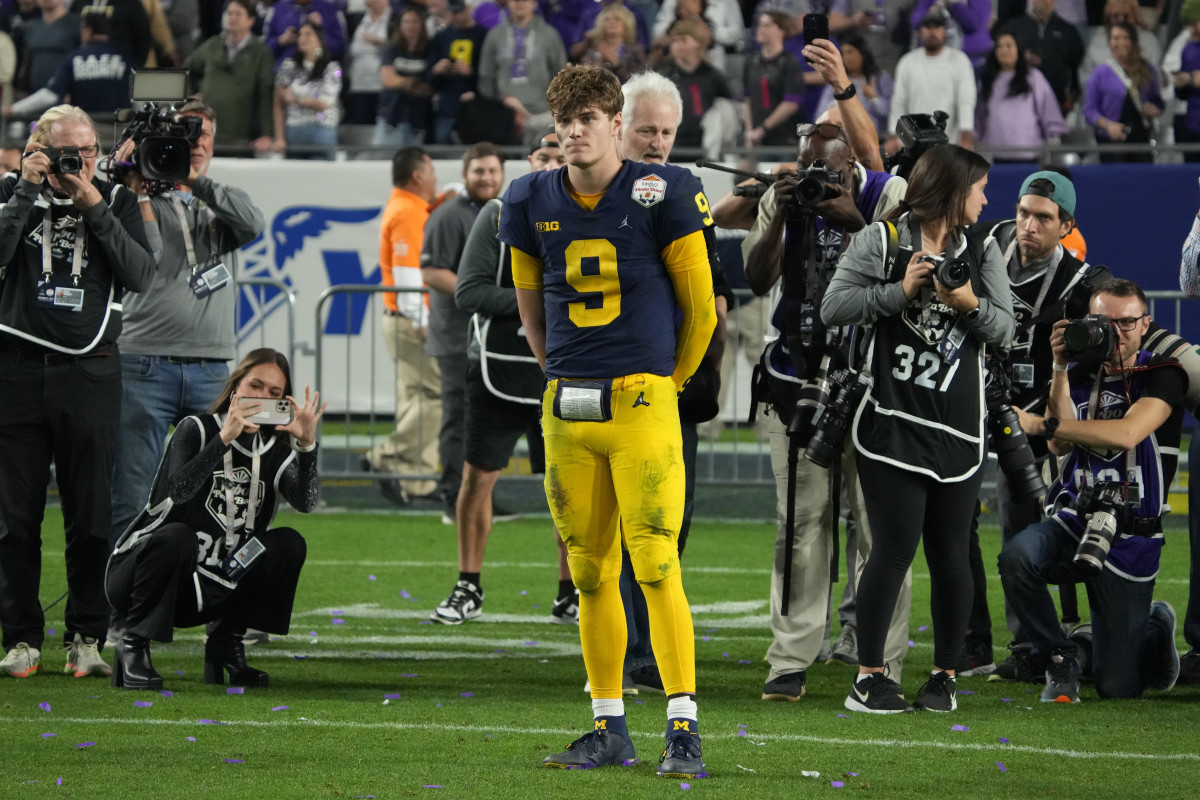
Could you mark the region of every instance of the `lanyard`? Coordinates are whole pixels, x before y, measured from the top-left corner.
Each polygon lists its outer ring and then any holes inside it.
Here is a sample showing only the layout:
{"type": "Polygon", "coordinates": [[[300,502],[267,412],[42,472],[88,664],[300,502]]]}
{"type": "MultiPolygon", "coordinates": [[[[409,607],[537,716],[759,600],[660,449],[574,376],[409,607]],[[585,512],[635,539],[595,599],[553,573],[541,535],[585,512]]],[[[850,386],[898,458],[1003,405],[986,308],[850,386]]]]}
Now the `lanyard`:
{"type": "MultiPolygon", "coordinates": [[[[226,526],[226,551],[232,552],[238,540],[235,533],[235,525],[236,509],[234,487],[236,483],[233,472],[232,444],[224,453],[223,468],[223,479],[226,508],[225,520],[226,526]]],[[[261,440],[259,434],[255,433],[251,449],[251,473],[248,491],[244,532],[246,538],[253,536],[258,502],[257,491],[260,469],[260,446],[261,440]]]]}
{"type": "MultiPolygon", "coordinates": [[[[52,217],[52,206],[46,205],[42,225],[42,256],[44,280],[48,281],[52,271],[52,243],[54,227],[52,217]]],[[[83,219],[80,217],[76,219],[76,227],[73,248],[71,273],[74,285],[78,285],[82,270],[82,254],[86,236],[83,219]]]]}
{"type": "MultiPolygon", "coordinates": [[[[1047,267],[1034,305],[1031,312],[1031,319],[1037,319],[1039,315],[1042,305],[1048,294],[1051,285],[1055,276],[1063,254],[1063,249],[1060,244],[1050,257],[1050,261],[1047,267]]],[[[1006,263],[1008,261],[1006,253],[1006,263]]]]}
{"type": "Polygon", "coordinates": [[[171,193],[171,202],[182,229],[188,268],[193,275],[198,271],[198,261],[196,257],[192,231],[182,202],[176,193],[171,193]]]}

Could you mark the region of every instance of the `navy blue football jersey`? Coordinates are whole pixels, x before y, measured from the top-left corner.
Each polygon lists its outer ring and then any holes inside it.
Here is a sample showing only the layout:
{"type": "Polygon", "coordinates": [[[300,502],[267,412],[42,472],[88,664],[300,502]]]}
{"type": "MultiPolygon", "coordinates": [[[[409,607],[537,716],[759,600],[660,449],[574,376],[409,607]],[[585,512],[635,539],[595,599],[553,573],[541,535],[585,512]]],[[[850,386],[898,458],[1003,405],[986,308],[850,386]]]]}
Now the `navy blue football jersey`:
{"type": "Polygon", "coordinates": [[[556,171],[531,173],[512,183],[505,194],[498,236],[504,243],[542,261],[546,320],[546,375],[550,378],[600,378],[645,373],[667,376],[674,371],[677,301],[661,253],[672,243],[712,223],[709,207],[700,182],[686,169],[668,165],[651,165],[627,160],[593,210],[585,210],[571,196],[566,184],[566,167],[556,171]]]}

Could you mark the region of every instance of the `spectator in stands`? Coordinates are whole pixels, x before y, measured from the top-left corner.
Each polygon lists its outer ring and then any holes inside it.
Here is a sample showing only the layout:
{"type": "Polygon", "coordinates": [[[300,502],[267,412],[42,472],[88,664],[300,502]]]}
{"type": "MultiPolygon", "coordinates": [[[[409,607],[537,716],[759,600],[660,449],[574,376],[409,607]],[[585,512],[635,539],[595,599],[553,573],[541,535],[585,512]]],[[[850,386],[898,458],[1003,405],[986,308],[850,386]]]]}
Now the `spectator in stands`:
{"type": "Polygon", "coordinates": [[[862,38],[865,50],[869,50],[882,70],[894,74],[897,61],[909,48],[911,30],[907,6],[901,3],[876,0],[833,0],[829,14],[830,33],[841,43],[845,43],[850,37],[857,36],[862,38]]]}
{"type": "MultiPolygon", "coordinates": [[[[1131,23],[1116,23],[1107,29],[1111,57],[1096,67],[1086,84],[1084,107],[1084,118],[1095,130],[1097,141],[1102,144],[1115,143],[1144,144],[1150,141],[1154,120],[1162,112],[1164,105],[1155,68],[1143,57],[1138,44],[1137,30],[1131,23]]],[[[1100,153],[1101,162],[1152,162],[1152,154],[1148,152],[1130,153],[1100,153]]]]}
{"type": "Polygon", "coordinates": [[[180,59],[184,61],[191,55],[198,43],[199,23],[199,15],[198,0],[162,0],[161,4],[165,14],[167,23],[175,44],[176,51],[180,59]]]}
{"type": "Polygon", "coordinates": [[[784,49],[784,41],[792,20],[782,11],[772,10],[760,14],[754,34],[760,48],[748,64],[746,74],[746,98],[743,102],[746,146],[751,147],[759,145],[778,147],[794,146],[797,140],[796,126],[805,120],[802,107],[805,86],[802,67],[796,57],[784,49]]]}
{"type": "Polygon", "coordinates": [[[500,101],[514,113],[512,133],[522,138],[538,138],[541,131],[550,126],[552,121],[545,95],[551,80],[566,63],[566,52],[562,39],[554,29],[536,14],[537,6],[535,0],[509,0],[509,16],[486,35],[480,64],[478,92],[485,97],[500,101]]]}
{"type": "Polygon", "coordinates": [[[75,0],[72,10],[81,17],[91,12],[104,14],[109,19],[110,39],[111,43],[130,57],[130,66],[135,69],[144,66],[151,49],[151,39],[149,19],[146,9],[140,0],[75,0]]]}
{"type": "Polygon", "coordinates": [[[348,69],[346,75],[348,86],[345,123],[359,125],[375,124],[382,86],[380,73],[383,51],[388,43],[388,33],[392,18],[388,0],[366,0],[366,11],[357,26],[347,50],[348,69]]]}
{"type": "Polygon", "coordinates": [[[109,31],[110,19],[102,13],[87,13],[83,18],[81,28],[81,46],[64,59],[55,75],[47,85],[12,106],[12,113],[19,116],[31,116],[60,103],[64,97],[69,97],[72,103],[87,112],[109,114],[130,105],[130,64],[128,54],[110,41],[109,31]]]}
{"type": "Polygon", "coordinates": [[[337,60],[341,58],[344,46],[344,21],[340,7],[335,0],[276,0],[267,13],[264,32],[266,44],[274,53],[277,67],[281,66],[284,60],[296,52],[300,30],[303,23],[309,22],[320,26],[323,31],[330,59],[337,60]]]}
{"type": "Polygon", "coordinates": [[[1107,0],[1103,13],[1103,28],[1094,33],[1089,42],[1079,69],[1079,82],[1085,85],[1097,66],[1108,60],[1111,55],[1109,40],[1107,33],[1113,24],[1124,23],[1132,26],[1136,32],[1136,39],[1143,58],[1152,64],[1160,64],[1162,57],[1161,46],[1156,35],[1152,32],[1140,26],[1140,16],[1136,0],[1107,0]]]}
{"type": "Polygon", "coordinates": [[[630,13],[633,19],[633,40],[646,52],[650,46],[650,28],[640,11],[632,6],[625,0],[601,0],[588,5],[580,19],[570,42],[564,39],[570,58],[577,60],[592,46],[591,41],[597,28],[597,18],[600,13],[611,6],[619,6],[630,13]]]}
{"type": "Polygon", "coordinates": [[[339,97],[342,86],[342,69],[330,55],[320,25],[307,20],[299,26],[295,54],[283,61],[276,74],[274,150],[281,152],[293,148],[309,146],[326,146],[323,151],[288,151],[288,158],[334,160],[337,141],[337,127],[340,120],[339,97]]]}
{"type": "Polygon", "coordinates": [[[268,151],[275,136],[274,115],[274,59],[270,50],[252,31],[256,17],[254,0],[229,0],[222,18],[224,33],[210,38],[198,47],[186,62],[194,87],[221,120],[221,124],[215,134],[215,145],[218,149],[251,146],[257,152],[268,151]]]}
{"type": "Polygon", "coordinates": [[[598,65],[612,71],[623,84],[634,75],[645,70],[646,62],[646,51],[637,40],[637,24],[633,13],[622,4],[614,3],[604,7],[595,18],[593,27],[586,35],[584,41],[585,46],[578,63],[598,65]]]}
{"type": "Polygon", "coordinates": [[[147,15],[151,38],[151,46],[144,64],[144,68],[163,68],[176,67],[181,63],[172,32],[168,23],[164,9],[160,0],[141,0],[147,15]]]}
{"type": "Polygon", "coordinates": [[[999,32],[1011,34],[1024,54],[1024,60],[1031,67],[1040,70],[1052,88],[1063,114],[1075,107],[1081,97],[1081,85],[1078,72],[1084,55],[1084,43],[1075,27],[1056,13],[1056,0],[1031,0],[1029,12],[1007,22],[999,32]]]}
{"type": "Polygon", "coordinates": [[[993,161],[1038,161],[1041,148],[1049,141],[1057,139],[1068,131],[1052,88],[1039,70],[1028,65],[1014,35],[1003,31],[997,36],[995,45],[984,66],[976,108],[975,135],[981,147],[1028,148],[996,153],[993,161]]]}
{"type": "MultiPolygon", "coordinates": [[[[946,17],[941,12],[932,11],[922,21],[918,31],[922,48],[903,55],[897,66],[896,81],[888,127],[894,133],[898,119],[903,115],[944,110],[949,116],[945,131],[951,140],[967,148],[974,147],[973,130],[976,99],[976,88],[974,74],[970,61],[963,52],[947,45],[946,17]]],[[[898,145],[893,136],[894,147],[898,145]]]]}
{"type": "Polygon", "coordinates": [[[433,141],[437,144],[451,144],[455,120],[464,94],[476,92],[478,72],[483,43],[488,31],[483,25],[477,24],[467,0],[450,0],[449,7],[451,14],[450,24],[436,35],[430,43],[428,61],[432,85],[434,114],[433,123],[433,141]]]}
{"type": "Polygon", "coordinates": [[[46,85],[54,77],[59,65],[67,55],[80,45],[80,21],[77,14],[68,13],[66,0],[37,0],[40,16],[32,18],[23,26],[21,55],[22,61],[16,86],[17,90],[27,93],[36,91],[46,85]]]}
{"type": "Polygon", "coordinates": [[[671,29],[676,22],[690,20],[704,23],[710,31],[710,42],[707,55],[710,64],[723,71],[726,56],[725,47],[736,48],[745,46],[746,32],[740,13],[736,8],[731,12],[727,3],[704,0],[666,0],[658,13],[654,27],[654,40],[649,53],[652,62],[656,67],[670,58],[671,29]]]}
{"type": "Polygon", "coordinates": [[[673,82],[684,99],[683,117],[677,131],[676,146],[683,148],[703,148],[707,158],[718,158],[723,144],[731,143],[735,136],[738,123],[736,107],[730,120],[717,101],[723,100],[732,106],[731,93],[724,75],[707,61],[706,54],[712,37],[706,25],[700,20],[686,20],[675,23],[671,30],[671,61],[657,70],[673,82]]]}
{"type": "Polygon", "coordinates": [[[910,16],[912,30],[917,30],[930,13],[938,13],[947,19],[948,41],[951,47],[961,50],[977,65],[982,63],[990,50],[992,43],[989,27],[992,9],[990,0],[918,0],[910,16]]]}
{"type": "MultiPolygon", "coordinates": [[[[852,34],[841,39],[841,56],[847,75],[856,88],[856,94],[869,115],[879,137],[884,137],[888,129],[888,122],[894,88],[894,81],[890,73],[879,65],[865,38],[857,34],[852,34]]],[[[818,105],[822,112],[837,105],[832,86],[827,86],[818,105]]]]}
{"type": "Polygon", "coordinates": [[[424,142],[426,132],[430,129],[432,116],[430,98],[432,92],[427,76],[426,60],[429,48],[423,13],[416,7],[409,7],[401,14],[399,23],[384,54],[379,73],[383,88],[380,93],[374,144],[403,147],[424,142]]]}
{"type": "Polygon", "coordinates": [[[0,31],[0,109],[8,109],[14,99],[13,80],[15,76],[18,64],[18,60],[16,48],[12,38],[7,32],[0,31]]]}
{"type": "MultiPolygon", "coordinates": [[[[1188,28],[1189,37],[1180,55],[1180,69],[1172,75],[1176,98],[1186,102],[1186,113],[1175,117],[1175,142],[1192,144],[1200,142],[1200,2],[1191,0],[1184,3],[1181,12],[1181,20],[1188,28]]],[[[1200,152],[1183,153],[1185,162],[1200,162],[1200,152]]]]}

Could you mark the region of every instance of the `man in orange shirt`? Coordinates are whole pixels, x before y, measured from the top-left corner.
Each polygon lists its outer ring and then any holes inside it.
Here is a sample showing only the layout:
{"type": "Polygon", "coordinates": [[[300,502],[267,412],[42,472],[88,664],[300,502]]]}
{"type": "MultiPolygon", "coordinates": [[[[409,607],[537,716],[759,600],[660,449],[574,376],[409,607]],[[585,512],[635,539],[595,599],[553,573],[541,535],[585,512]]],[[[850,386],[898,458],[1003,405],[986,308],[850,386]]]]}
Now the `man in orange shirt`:
{"type": "MultiPolygon", "coordinates": [[[[395,430],[364,457],[363,469],[390,473],[400,476],[438,474],[438,433],[441,421],[440,379],[437,363],[424,352],[429,313],[424,296],[417,292],[384,293],[383,331],[386,345],[396,367],[395,430]]],[[[430,155],[420,147],[405,147],[394,153],[392,164],[394,188],[384,210],[380,242],[381,284],[402,289],[421,289],[423,285],[419,264],[424,228],[436,195],[436,178],[430,155]]],[[[382,494],[397,505],[406,505],[410,497],[427,495],[437,487],[435,480],[400,477],[379,481],[382,494]]]]}

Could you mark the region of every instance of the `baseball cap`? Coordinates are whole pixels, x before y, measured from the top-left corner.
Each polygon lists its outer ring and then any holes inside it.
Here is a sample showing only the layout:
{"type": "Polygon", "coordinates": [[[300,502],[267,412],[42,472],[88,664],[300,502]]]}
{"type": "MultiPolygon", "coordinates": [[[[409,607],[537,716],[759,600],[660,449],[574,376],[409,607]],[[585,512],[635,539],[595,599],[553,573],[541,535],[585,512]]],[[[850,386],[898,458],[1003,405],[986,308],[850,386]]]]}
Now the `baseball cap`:
{"type": "Polygon", "coordinates": [[[1076,194],[1073,184],[1070,179],[1056,172],[1047,170],[1036,172],[1027,177],[1021,186],[1018,198],[1030,194],[1047,197],[1056,203],[1069,215],[1074,217],[1076,205],[1076,194]],[[1048,192],[1043,186],[1036,189],[1030,189],[1032,183],[1040,178],[1052,184],[1053,190],[1048,192]]]}
{"type": "Polygon", "coordinates": [[[560,148],[561,145],[555,133],[551,131],[544,134],[534,143],[528,154],[531,155],[540,149],[549,147],[560,148]]]}
{"type": "Polygon", "coordinates": [[[947,20],[945,13],[937,8],[934,8],[925,15],[920,24],[922,26],[946,26],[947,20]]]}

